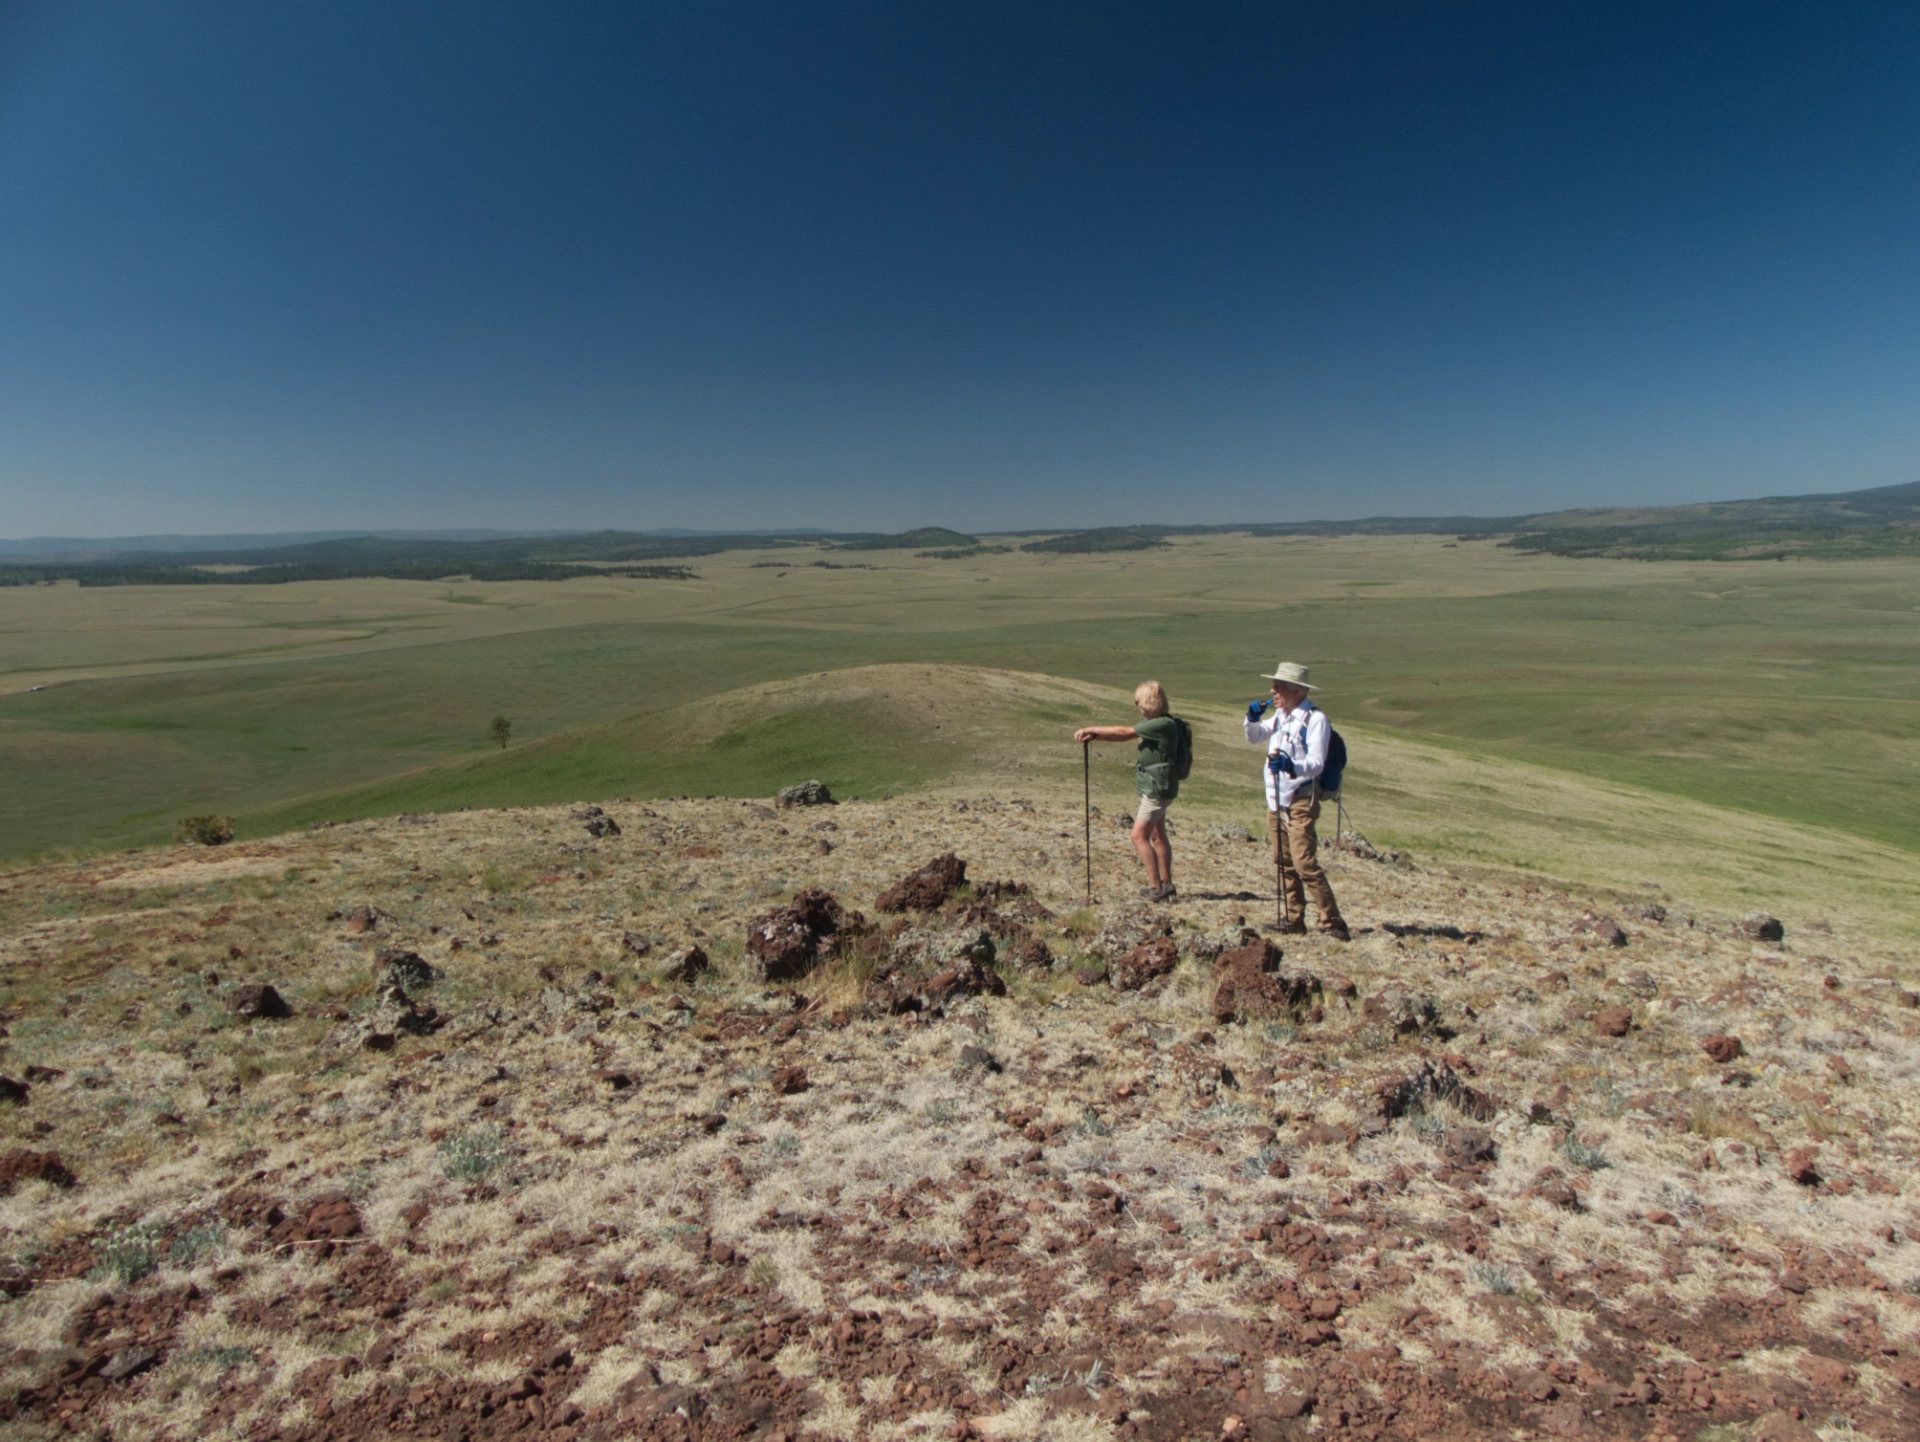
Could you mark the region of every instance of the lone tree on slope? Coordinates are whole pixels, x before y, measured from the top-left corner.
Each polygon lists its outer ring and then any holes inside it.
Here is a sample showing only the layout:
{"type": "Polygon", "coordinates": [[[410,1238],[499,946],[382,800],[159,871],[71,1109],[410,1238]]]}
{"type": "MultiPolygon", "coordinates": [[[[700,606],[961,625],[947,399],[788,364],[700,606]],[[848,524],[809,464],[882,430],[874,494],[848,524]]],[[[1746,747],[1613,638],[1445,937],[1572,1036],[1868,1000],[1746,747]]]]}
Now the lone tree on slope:
{"type": "Polygon", "coordinates": [[[492,720],[488,729],[488,737],[504,750],[509,742],[511,731],[511,722],[503,716],[497,715],[492,720]]]}

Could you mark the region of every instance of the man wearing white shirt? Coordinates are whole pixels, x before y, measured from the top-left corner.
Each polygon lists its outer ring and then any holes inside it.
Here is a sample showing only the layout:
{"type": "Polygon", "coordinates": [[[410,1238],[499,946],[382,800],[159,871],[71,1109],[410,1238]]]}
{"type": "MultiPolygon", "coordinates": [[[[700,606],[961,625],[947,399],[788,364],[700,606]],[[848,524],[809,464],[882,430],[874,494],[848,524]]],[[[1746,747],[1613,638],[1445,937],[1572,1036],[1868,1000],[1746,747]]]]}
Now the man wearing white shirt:
{"type": "Polygon", "coordinates": [[[1318,916],[1320,933],[1344,942],[1352,939],[1318,859],[1315,824],[1320,813],[1320,777],[1326,765],[1331,729],[1326,717],[1310,701],[1309,667],[1283,661],[1270,676],[1273,715],[1264,717],[1267,702],[1250,703],[1244,728],[1248,743],[1265,745],[1268,759],[1265,771],[1269,834],[1279,874],[1283,914],[1279,929],[1283,934],[1305,933],[1305,902],[1310,895],[1318,916]]]}

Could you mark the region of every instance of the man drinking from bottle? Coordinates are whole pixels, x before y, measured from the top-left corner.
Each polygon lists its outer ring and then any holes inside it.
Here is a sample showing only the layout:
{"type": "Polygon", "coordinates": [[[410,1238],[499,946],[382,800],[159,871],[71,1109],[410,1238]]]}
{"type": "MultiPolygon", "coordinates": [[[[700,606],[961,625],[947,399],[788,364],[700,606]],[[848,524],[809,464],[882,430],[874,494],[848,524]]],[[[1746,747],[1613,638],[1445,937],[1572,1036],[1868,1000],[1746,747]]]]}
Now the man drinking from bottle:
{"type": "Polygon", "coordinates": [[[1273,712],[1267,717],[1267,701],[1250,702],[1244,727],[1247,741],[1267,747],[1265,778],[1269,834],[1280,879],[1282,914],[1279,929],[1284,934],[1304,934],[1306,901],[1310,895],[1318,916],[1320,933],[1344,942],[1352,939],[1318,859],[1315,824],[1320,813],[1319,779],[1327,763],[1331,726],[1310,699],[1309,667],[1283,661],[1270,676],[1273,712]]]}

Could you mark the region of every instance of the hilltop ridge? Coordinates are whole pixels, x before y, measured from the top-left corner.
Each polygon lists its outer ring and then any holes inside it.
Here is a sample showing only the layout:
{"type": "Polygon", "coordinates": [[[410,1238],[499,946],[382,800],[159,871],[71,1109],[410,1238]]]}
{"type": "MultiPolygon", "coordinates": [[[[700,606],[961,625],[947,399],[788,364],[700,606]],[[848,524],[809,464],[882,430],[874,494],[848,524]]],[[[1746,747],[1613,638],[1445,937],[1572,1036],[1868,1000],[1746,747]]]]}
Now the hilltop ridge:
{"type": "Polygon", "coordinates": [[[1870,929],[1775,932],[1659,894],[1606,893],[1358,848],[1329,856],[1355,944],[1290,937],[1276,959],[1256,928],[1272,904],[1267,860],[1242,826],[1175,816],[1177,904],[1141,906],[1120,816],[1097,818],[1094,906],[1084,904],[1079,809],[1005,791],[780,810],[756,801],[660,800],[356,821],[232,846],[51,865],[0,877],[8,1106],[0,1215],[0,1413],[22,1436],[73,1426],[123,1436],[356,1438],[396,1430],[485,1437],[1300,1438],[1340,1426],[1373,1437],[1676,1436],[1747,1423],[1911,1436],[1920,1324],[1915,1104],[1903,1080],[1920,1059],[1920,1000],[1904,950],[1870,929]],[[754,973],[749,924],[816,888],[836,898],[841,936],[815,971],[771,984],[754,973]],[[966,885],[879,909],[905,871],[946,852],[966,862],[966,885]]]}

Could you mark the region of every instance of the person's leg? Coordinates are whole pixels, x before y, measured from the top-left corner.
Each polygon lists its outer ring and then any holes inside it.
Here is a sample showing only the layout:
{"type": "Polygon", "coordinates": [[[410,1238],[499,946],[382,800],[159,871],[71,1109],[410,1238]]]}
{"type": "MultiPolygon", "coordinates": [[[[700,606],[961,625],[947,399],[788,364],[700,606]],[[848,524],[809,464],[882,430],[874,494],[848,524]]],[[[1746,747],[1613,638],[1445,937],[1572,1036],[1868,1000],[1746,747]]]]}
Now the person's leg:
{"type": "Polygon", "coordinates": [[[1298,876],[1298,884],[1311,898],[1318,915],[1319,926],[1322,931],[1339,932],[1346,928],[1330,886],[1317,859],[1317,838],[1315,826],[1320,810],[1320,802],[1316,796],[1298,798],[1289,809],[1287,836],[1292,864],[1298,876]]]}
{"type": "Polygon", "coordinates": [[[1160,862],[1160,880],[1157,885],[1173,886],[1173,843],[1167,839],[1167,814],[1162,811],[1152,824],[1152,830],[1146,839],[1154,851],[1154,858],[1160,862]]]}
{"type": "Polygon", "coordinates": [[[1303,923],[1305,905],[1299,876],[1293,865],[1290,853],[1288,830],[1279,812],[1268,811],[1268,824],[1282,895],[1282,925],[1290,927],[1303,923]]]}
{"type": "Polygon", "coordinates": [[[1143,796],[1131,832],[1132,844],[1147,874],[1149,887],[1157,888],[1165,883],[1169,877],[1161,870],[1161,857],[1154,844],[1154,832],[1162,831],[1161,844],[1164,847],[1164,809],[1143,796]]]}

